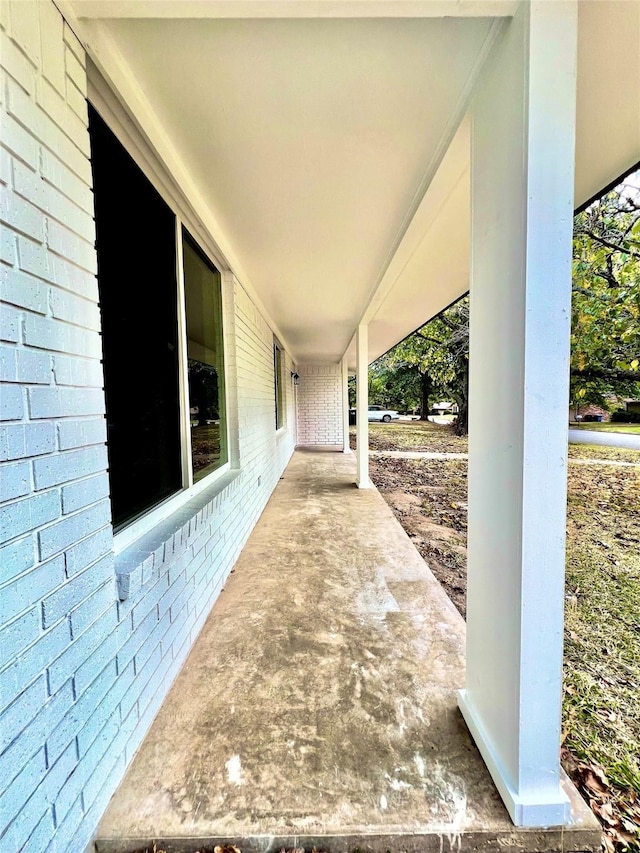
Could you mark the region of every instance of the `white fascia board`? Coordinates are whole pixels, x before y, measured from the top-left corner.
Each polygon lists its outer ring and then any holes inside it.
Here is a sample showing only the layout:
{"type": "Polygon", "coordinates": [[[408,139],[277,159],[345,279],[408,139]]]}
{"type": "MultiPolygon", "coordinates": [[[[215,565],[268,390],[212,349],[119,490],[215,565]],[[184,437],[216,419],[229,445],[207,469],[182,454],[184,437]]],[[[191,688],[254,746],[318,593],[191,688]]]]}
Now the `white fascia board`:
{"type": "Polygon", "coordinates": [[[375,18],[512,17],[518,4],[515,0],[70,0],[76,17],[80,19],[147,18],[177,19],[182,18],[198,19],[211,18],[375,18]]]}

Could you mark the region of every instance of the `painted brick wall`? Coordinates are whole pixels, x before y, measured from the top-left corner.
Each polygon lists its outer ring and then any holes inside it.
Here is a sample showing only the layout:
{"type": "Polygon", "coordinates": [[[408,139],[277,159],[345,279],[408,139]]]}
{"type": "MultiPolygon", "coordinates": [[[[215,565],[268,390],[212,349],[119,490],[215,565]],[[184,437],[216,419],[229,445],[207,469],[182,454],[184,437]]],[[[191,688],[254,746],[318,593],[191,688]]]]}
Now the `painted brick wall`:
{"type": "MultiPolygon", "coordinates": [[[[271,330],[240,284],[229,274],[224,282],[231,457],[234,469],[115,558],[110,520],[93,220],[83,51],[51,2],[0,4],[1,79],[0,218],[2,225],[0,276],[0,679],[0,851],[82,853],[110,797],[151,722],[295,446],[295,400],[291,383],[285,381],[286,427],[276,434],[271,330]]],[[[285,377],[293,367],[287,358],[285,377]]]]}
{"type": "Polygon", "coordinates": [[[302,446],[343,446],[342,391],[341,364],[309,364],[298,366],[300,381],[298,388],[298,444],[302,446]]]}

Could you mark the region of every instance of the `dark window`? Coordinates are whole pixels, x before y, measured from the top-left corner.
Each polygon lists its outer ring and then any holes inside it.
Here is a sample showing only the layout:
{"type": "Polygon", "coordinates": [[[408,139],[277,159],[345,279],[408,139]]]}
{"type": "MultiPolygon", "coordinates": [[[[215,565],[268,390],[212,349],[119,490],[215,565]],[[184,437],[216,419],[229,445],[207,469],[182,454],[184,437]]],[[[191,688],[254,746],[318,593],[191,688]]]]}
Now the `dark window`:
{"type": "Polygon", "coordinates": [[[193,479],[197,481],[226,462],[228,457],[225,403],[221,281],[220,273],[205,257],[189,234],[183,230],[183,257],[186,319],[192,461],[193,479]]]}
{"type": "Polygon", "coordinates": [[[99,295],[101,302],[111,497],[114,526],[118,528],[182,488],[181,466],[176,263],[176,221],[173,213],[93,108],[89,112],[95,203],[99,295]]]}
{"type": "Polygon", "coordinates": [[[280,429],[284,423],[283,375],[283,350],[277,342],[274,342],[274,371],[275,393],[275,409],[276,429],[280,429]]]}

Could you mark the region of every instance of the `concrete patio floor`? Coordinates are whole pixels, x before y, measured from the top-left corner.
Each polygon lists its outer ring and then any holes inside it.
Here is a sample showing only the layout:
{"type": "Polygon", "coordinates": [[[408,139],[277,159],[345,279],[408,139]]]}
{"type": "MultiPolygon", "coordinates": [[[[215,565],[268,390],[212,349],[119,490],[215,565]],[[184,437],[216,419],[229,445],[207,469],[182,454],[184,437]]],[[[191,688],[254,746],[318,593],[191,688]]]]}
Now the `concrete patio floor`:
{"type": "Polygon", "coordinates": [[[99,827],[95,848],[102,853],[133,851],[157,839],[160,849],[182,853],[218,843],[236,843],[244,853],[315,845],[335,851],[429,851],[470,850],[585,851],[599,848],[599,828],[592,814],[567,781],[573,816],[571,826],[542,831],[514,829],[457,709],[455,690],[464,684],[464,623],[376,489],[356,490],[354,457],[337,453],[298,451],[287,469],[191,653],[99,827]]]}

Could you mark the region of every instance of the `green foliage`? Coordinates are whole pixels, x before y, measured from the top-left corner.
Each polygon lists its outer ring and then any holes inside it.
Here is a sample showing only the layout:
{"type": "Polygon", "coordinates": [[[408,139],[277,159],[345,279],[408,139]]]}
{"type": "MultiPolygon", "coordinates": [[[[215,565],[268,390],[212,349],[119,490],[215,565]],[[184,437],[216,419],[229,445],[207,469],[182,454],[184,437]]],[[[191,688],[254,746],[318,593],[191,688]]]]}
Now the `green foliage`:
{"type": "Polygon", "coordinates": [[[640,172],[637,172],[574,219],[571,360],[571,405],[591,403],[607,406],[607,401],[613,396],[640,396],[640,231],[640,172]]]}

